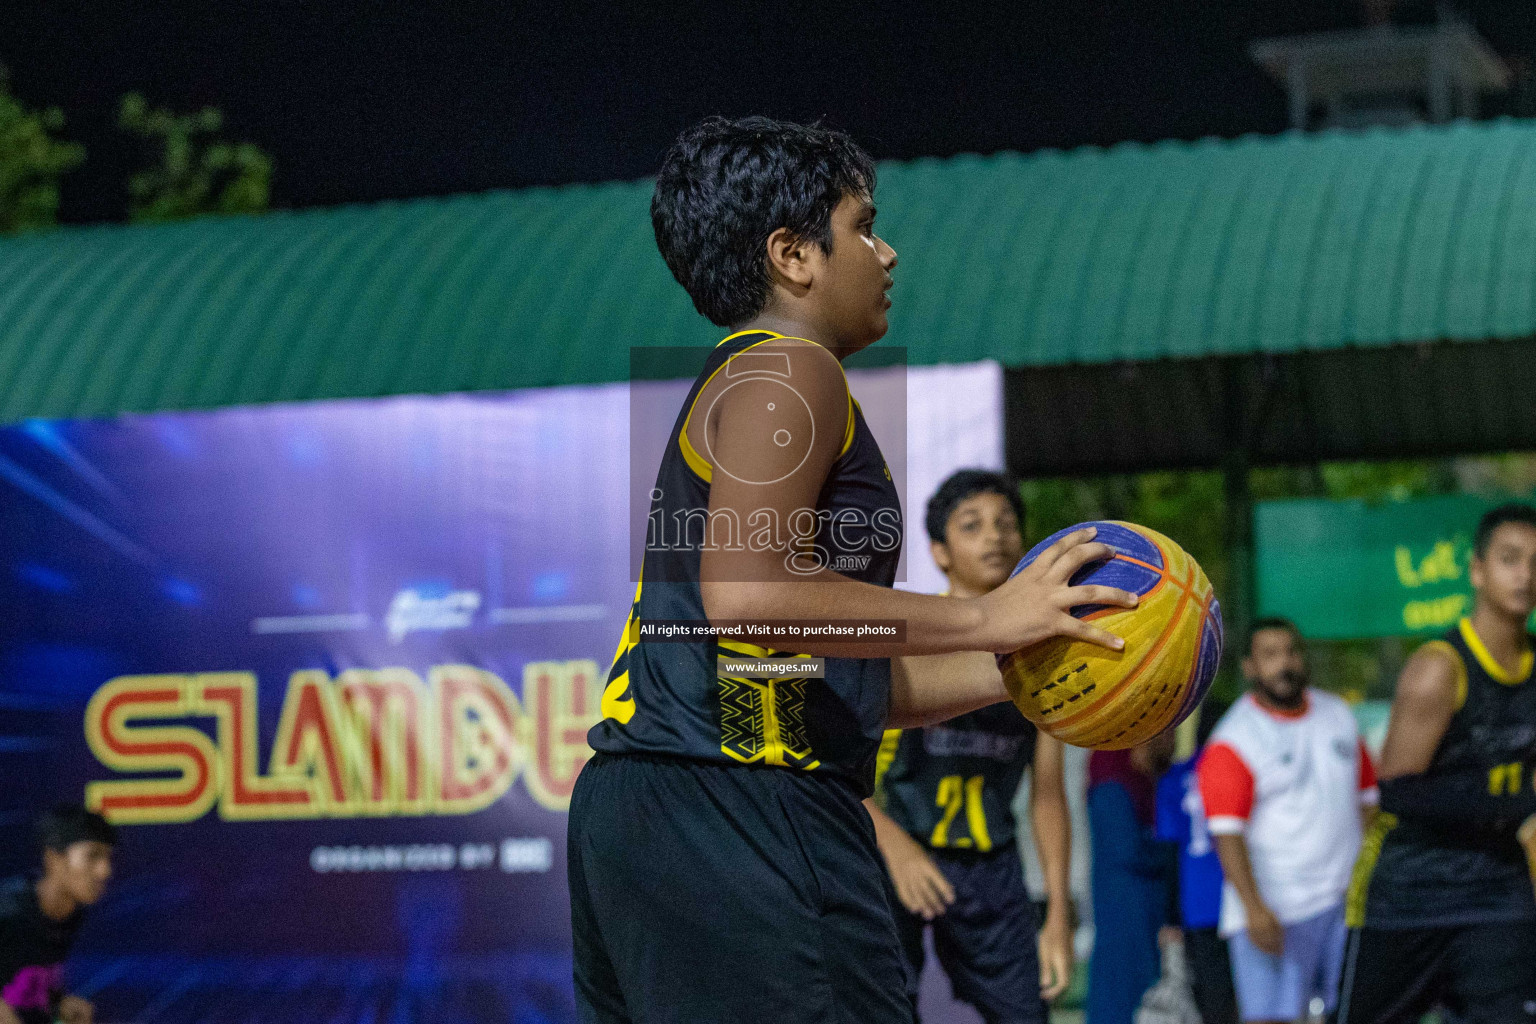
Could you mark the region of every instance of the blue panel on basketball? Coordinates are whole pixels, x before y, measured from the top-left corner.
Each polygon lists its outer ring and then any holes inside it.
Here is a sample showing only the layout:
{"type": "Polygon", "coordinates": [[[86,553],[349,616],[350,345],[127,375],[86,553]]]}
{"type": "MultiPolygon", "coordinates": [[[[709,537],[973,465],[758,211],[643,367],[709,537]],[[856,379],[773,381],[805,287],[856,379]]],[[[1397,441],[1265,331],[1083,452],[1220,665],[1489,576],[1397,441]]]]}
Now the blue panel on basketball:
{"type": "Polygon", "coordinates": [[[1212,618],[1207,622],[1203,633],[1196,671],[1197,681],[1207,684],[1214,676],[1221,652],[1221,629],[1219,615],[1219,607],[1213,601],[1211,610],[1212,618]]]}
{"type": "Polygon", "coordinates": [[[1208,618],[1203,628],[1197,661],[1193,671],[1191,683],[1182,702],[1178,718],[1182,720],[1205,696],[1214,681],[1222,652],[1223,630],[1219,603],[1213,598],[1208,618]]]}
{"type": "Polygon", "coordinates": [[[1107,561],[1087,566],[1074,575],[1071,581],[1074,585],[1089,583],[1118,587],[1144,596],[1163,578],[1161,573],[1144,565],[1116,558],[1107,561]]]}
{"type": "Polygon", "coordinates": [[[1162,553],[1151,539],[1121,523],[1109,521],[1094,521],[1076,525],[1060,530],[1041,541],[1028,551],[1020,562],[1019,569],[1032,563],[1039,554],[1062,537],[1088,526],[1096,527],[1097,532],[1096,540],[1110,545],[1119,553],[1139,560],[1161,569],[1165,568],[1162,553]]]}
{"type": "Polygon", "coordinates": [[[1150,538],[1124,525],[1114,522],[1099,521],[1093,524],[1097,527],[1097,535],[1095,539],[1114,547],[1118,553],[1150,564],[1158,569],[1165,568],[1163,554],[1150,538]]]}
{"type": "MultiPolygon", "coordinates": [[[[1162,579],[1162,573],[1148,566],[1164,566],[1162,554],[1150,539],[1118,523],[1100,521],[1083,524],[1059,531],[1034,546],[1020,561],[1013,571],[1015,575],[1029,565],[1046,549],[1063,536],[1087,526],[1094,526],[1098,530],[1095,540],[1111,546],[1117,553],[1138,560],[1134,562],[1118,557],[1087,565],[1074,574],[1070,582],[1075,585],[1090,584],[1117,587],[1143,596],[1149,593],[1162,579]]],[[[1072,614],[1078,618],[1084,618],[1108,607],[1103,605],[1085,605],[1072,608],[1072,614]]]]}

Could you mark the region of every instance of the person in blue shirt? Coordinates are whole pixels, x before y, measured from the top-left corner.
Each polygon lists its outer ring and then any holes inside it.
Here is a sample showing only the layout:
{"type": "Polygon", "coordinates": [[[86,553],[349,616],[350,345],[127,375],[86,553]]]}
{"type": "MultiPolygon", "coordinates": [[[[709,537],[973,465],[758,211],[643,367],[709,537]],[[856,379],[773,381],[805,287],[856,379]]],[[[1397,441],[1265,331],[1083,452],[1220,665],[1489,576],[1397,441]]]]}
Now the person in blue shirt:
{"type": "Polygon", "coordinates": [[[1192,992],[1204,1024],[1237,1024],[1238,1016],[1227,945],[1217,932],[1223,882],[1222,868],[1206,824],[1194,770],[1201,748],[1227,708],[1209,702],[1200,709],[1196,751],[1188,758],[1173,765],[1157,783],[1155,817],[1157,839],[1177,844],[1179,909],[1192,992]]]}

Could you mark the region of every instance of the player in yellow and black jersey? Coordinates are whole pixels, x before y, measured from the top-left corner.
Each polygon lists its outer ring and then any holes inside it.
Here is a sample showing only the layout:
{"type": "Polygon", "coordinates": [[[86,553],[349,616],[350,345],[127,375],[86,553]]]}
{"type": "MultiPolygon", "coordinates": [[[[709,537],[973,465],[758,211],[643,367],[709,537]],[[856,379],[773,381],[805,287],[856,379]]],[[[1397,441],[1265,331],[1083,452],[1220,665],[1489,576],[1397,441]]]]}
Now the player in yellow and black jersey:
{"type": "MultiPolygon", "coordinates": [[[[976,1007],[987,1024],[1045,1024],[1047,1000],[1060,995],[1070,984],[1073,957],[1069,883],[1070,833],[1060,741],[1041,734],[1009,704],[997,704],[936,725],[888,733],[883,745],[876,797],[869,804],[879,842],[902,907],[896,919],[913,973],[920,973],[924,958],[923,931],[931,924],[935,950],[956,997],[976,1007]],[[1047,887],[1046,922],[1037,939],[1035,910],[1025,886],[1012,805],[1026,768],[1031,768],[1030,821],[1047,887]]],[[[925,520],[933,557],[948,579],[950,596],[965,597],[988,593],[1003,582],[1022,555],[1023,504],[1016,483],[1000,473],[962,469],[944,481],[928,503],[925,520]]]]}
{"type": "MultiPolygon", "coordinates": [[[[745,330],[729,336],[709,353],[672,435],[654,487],[643,572],[623,641],[608,678],[602,720],[592,732],[593,749],[614,753],[643,752],[716,762],[787,767],[839,775],[857,786],[867,786],[874,770],[875,745],[866,738],[881,729],[887,713],[890,668],[882,659],[826,657],[822,681],[790,676],[777,679],[736,678],[715,672],[720,656],[762,656],[766,649],[744,640],[719,639],[706,643],[640,643],[639,623],[707,619],[698,581],[706,529],[738,531],[706,519],[714,475],[729,477],[733,464],[727,457],[714,466],[690,440],[690,432],[707,418],[700,399],[717,380],[758,392],[787,415],[773,427],[794,438],[808,434],[782,346],[794,343],[769,330],[745,330]]],[[[894,583],[902,538],[901,508],[898,493],[862,411],[843,387],[847,419],[824,487],[826,522],[836,525],[806,537],[806,565],[839,566],[846,577],[888,588],[894,583]]],[[[743,522],[735,542],[745,543],[754,526],[743,522]]]]}
{"type": "Polygon", "coordinates": [[[1459,1020],[1477,1024],[1530,1024],[1536,1017],[1536,858],[1528,833],[1536,826],[1536,681],[1532,678],[1533,642],[1526,625],[1536,604],[1536,508],[1508,504],[1485,514],[1476,531],[1470,572],[1475,598],[1473,612],[1442,639],[1425,644],[1410,658],[1399,680],[1379,770],[1382,809],[1365,839],[1346,907],[1351,929],[1339,1006],[1340,1024],[1412,1024],[1439,1001],[1459,1020]]]}
{"type": "Polygon", "coordinates": [[[658,248],[699,311],[730,334],[702,365],[658,470],[637,598],[588,740],[597,752],[578,777],[569,812],[568,857],[578,1010],[582,1022],[675,1021],[747,1024],[913,1020],[912,995],[871,820],[861,801],[870,793],[882,730],[943,720],[1007,699],[993,655],[1065,634],[1119,649],[1119,639],[1067,612],[1080,604],[1135,605],[1135,596],[1116,588],[1070,585],[1075,570],[1111,552],[1080,530],[988,595],[949,599],[891,590],[901,534],[899,503],[878,445],[848,389],[840,361],[884,336],[896,253],[874,232],[875,170],[869,158],[843,133],[759,118],[710,119],[682,135],[663,161],[651,206],[658,248]],[[661,643],[646,631],[658,618],[704,621],[717,630],[742,620],[900,621],[904,638],[780,643],[763,658],[826,657],[824,679],[721,671],[719,639],[661,643]]]}

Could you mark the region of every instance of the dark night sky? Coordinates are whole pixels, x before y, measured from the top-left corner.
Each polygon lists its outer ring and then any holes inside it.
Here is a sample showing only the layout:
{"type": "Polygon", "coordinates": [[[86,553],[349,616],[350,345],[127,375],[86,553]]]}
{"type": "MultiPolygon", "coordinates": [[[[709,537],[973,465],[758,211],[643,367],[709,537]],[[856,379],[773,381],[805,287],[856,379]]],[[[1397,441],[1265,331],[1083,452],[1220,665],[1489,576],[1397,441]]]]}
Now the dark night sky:
{"type": "MultiPolygon", "coordinates": [[[[1358,25],[1358,7],[1349,0],[1077,0],[1071,3],[730,4],[718,2],[486,4],[442,0],[437,5],[252,3],[52,2],[7,4],[0,59],[11,68],[13,89],[28,103],[63,107],[69,136],[87,144],[88,163],[66,180],[63,215],[68,222],[121,218],[134,152],[113,129],[118,97],[131,89],[183,110],[210,103],[224,107],[228,136],[257,142],[275,157],[274,206],[305,206],[650,174],[675,132],[704,114],[763,112],[796,119],[822,118],[851,131],[879,158],[1280,131],[1286,123],[1283,95],[1246,57],[1246,44],[1259,36],[1358,25]]],[[[1536,5],[1512,0],[1466,0],[1460,5],[1506,56],[1536,52],[1536,5]]],[[[1409,0],[1406,18],[1426,17],[1428,3],[1409,0]]]]}

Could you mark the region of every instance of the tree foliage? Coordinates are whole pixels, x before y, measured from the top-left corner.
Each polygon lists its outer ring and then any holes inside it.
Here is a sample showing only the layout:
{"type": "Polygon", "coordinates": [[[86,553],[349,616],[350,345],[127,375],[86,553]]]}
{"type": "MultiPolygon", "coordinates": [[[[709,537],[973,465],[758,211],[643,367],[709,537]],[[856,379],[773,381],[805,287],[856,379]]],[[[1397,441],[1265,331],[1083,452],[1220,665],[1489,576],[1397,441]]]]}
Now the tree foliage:
{"type": "Polygon", "coordinates": [[[207,214],[248,214],[262,212],[268,207],[272,159],[256,145],[246,142],[234,143],[220,137],[224,119],[221,110],[209,106],[191,114],[179,114],[165,108],[151,107],[142,95],[133,92],[123,98],[119,113],[119,127],[143,141],[154,153],[155,165],[132,176],[129,183],[131,220],[136,222],[177,220],[207,214]]]}
{"type": "Polygon", "coordinates": [[[57,135],[65,123],[62,113],[57,108],[29,109],[10,92],[8,72],[0,65],[0,232],[14,232],[55,224],[60,197],[60,179],[84,160],[85,152],[81,145],[59,139],[57,135]]]}

